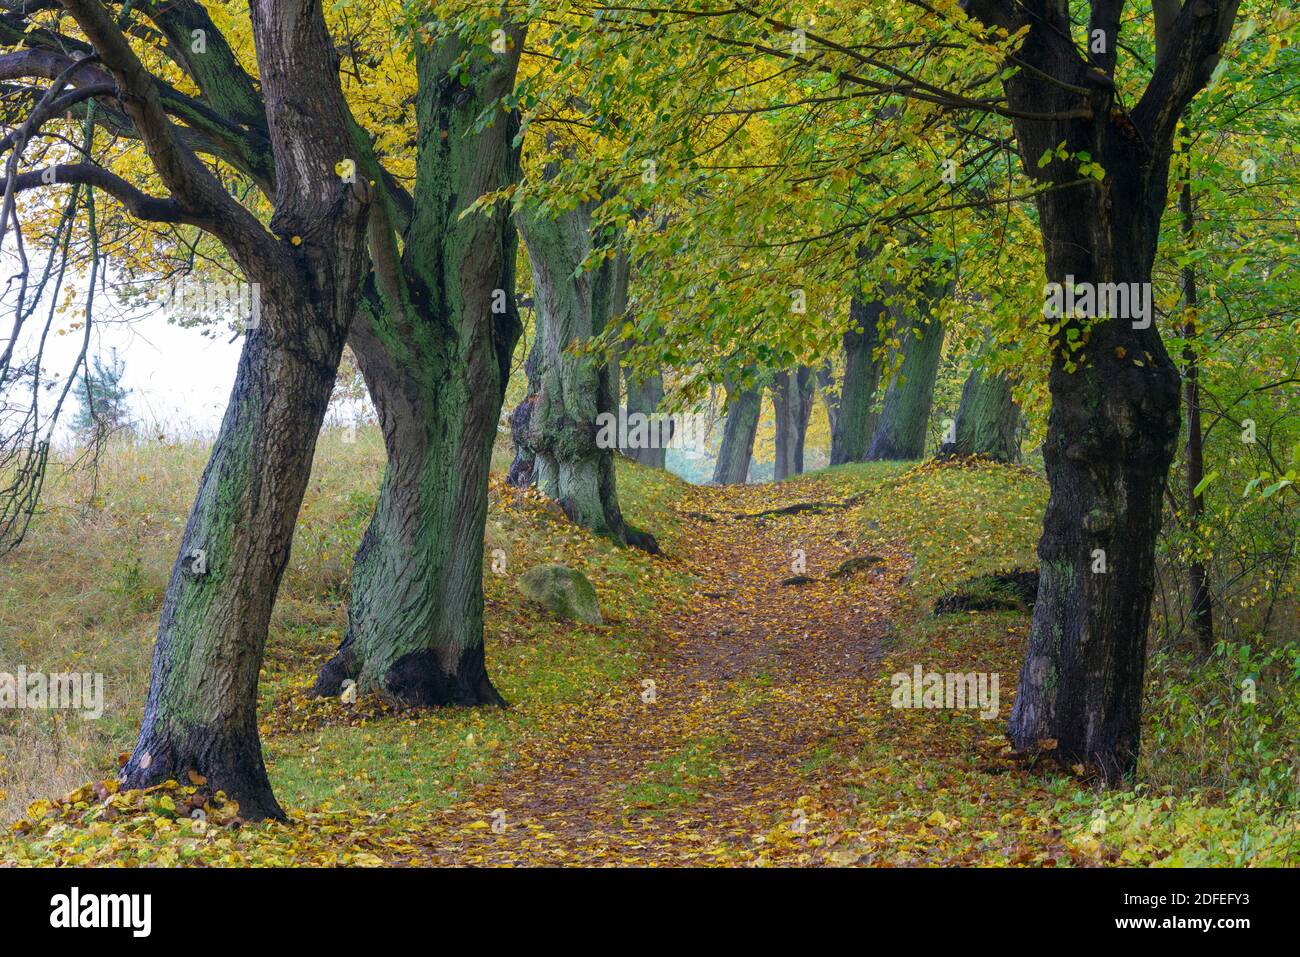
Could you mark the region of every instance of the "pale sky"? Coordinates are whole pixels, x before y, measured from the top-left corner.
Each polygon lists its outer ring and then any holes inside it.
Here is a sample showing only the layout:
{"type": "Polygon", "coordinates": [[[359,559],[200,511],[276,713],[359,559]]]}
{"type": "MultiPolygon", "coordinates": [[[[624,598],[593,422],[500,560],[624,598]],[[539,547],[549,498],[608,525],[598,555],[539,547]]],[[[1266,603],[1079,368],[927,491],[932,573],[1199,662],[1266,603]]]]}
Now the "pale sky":
{"type": "MultiPolygon", "coordinates": [[[[153,305],[128,312],[115,302],[97,303],[87,353],[90,363],[99,354],[108,365],[114,347],[125,366],[123,386],[132,391],[127,402],[141,433],[179,438],[201,435],[214,436],[229,398],[243,339],[229,343],[230,331],[209,338],[198,328],[187,328],[168,323],[163,306],[153,305]]],[[[81,347],[84,329],[70,329],[71,317],[56,318],[45,348],[44,379],[62,382],[71,373],[81,347]],[[56,333],[60,328],[68,330],[63,336],[56,333]]],[[[31,355],[48,315],[48,298],[34,312],[23,331],[15,360],[31,355]]],[[[7,345],[13,322],[13,286],[0,304],[0,349],[7,345]]],[[[74,388],[64,407],[55,442],[62,442],[70,436],[66,425],[79,405],[74,388]]],[[[16,261],[7,240],[0,285],[16,272],[16,261]]],[[[33,273],[38,272],[43,259],[38,251],[32,258],[33,273]]],[[[84,291],[84,277],[74,277],[68,283],[84,291]]],[[[96,297],[104,296],[100,287],[96,297]]]]}

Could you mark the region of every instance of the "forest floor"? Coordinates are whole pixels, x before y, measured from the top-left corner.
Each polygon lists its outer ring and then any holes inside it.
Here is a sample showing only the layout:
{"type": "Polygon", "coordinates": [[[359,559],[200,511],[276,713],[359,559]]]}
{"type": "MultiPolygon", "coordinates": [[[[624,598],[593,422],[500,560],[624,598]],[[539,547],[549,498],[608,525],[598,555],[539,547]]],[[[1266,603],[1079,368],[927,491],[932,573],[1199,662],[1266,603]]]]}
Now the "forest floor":
{"type": "MultiPolygon", "coordinates": [[[[1021,468],[887,465],[834,469],[778,484],[721,488],[693,487],[642,468],[619,466],[625,513],[658,536],[664,553],[656,558],[616,547],[574,528],[536,497],[494,484],[487,545],[508,557],[506,574],[486,574],[489,666],[512,708],[417,713],[308,697],[306,689],[337,638],[338,608],[318,618],[292,602],[274,633],[263,681],[263,735],[273,786],[290,815],[289,824],[247,824],[232,805],[211,798],[201,823],[187,816],[187,803],[203,803],[203,782],[184,781],[147,792],[117,792],[110,774],[61,798],[36,801],[0,842],[0,864],[705,865],[1032,865],[1297,863],[1300,859],[1300,817],[1223,787],[1188,792],[1153,767],[1137,791],[1108,794],[1066,768],[1029,765],[1012,757],[1003,738],[1028,624],[1024,610],[933,615],[933,600],[970,575],[1033,564],[1033,543],[1046,493],[1041,479],[1021,468]],[[546,560],[581,568],[595,583],[607,622],[603,627],[560,622],[528,605],[512,585],[515,574],[546,560]],[[921,671],[996,676],[998,695],[985,707],[895,708],[894,676],[921,671]]],[[[129,719],[112,744],[129,749],[129,719]]]]}

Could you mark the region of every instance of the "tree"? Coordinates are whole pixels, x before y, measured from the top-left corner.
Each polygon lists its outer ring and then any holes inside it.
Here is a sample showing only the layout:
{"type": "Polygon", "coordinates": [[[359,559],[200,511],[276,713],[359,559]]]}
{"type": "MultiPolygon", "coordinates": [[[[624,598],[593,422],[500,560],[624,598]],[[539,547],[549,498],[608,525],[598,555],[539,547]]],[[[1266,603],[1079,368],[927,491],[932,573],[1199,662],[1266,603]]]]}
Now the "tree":
{"type": "Polygon", "coordinates": [[[876,354],[879,342],[879,325],[889,312],[883,302],[855,296],[851,299],[848,330],[843,335],[844,371],[837,415],[832,430],[832,446],[830,464],[835,465],[866,460],[870,442],[878,417],[872,409],[879,383],[880,367],[876,354]]]}
{"type": "Polygon", "coordinates": [[[341,92],[335,48],[318,2],[257,3],[250,10],[260,81],[256,85],[199,3],[145,4],[131,15],[148,18],[163,34],[203,32],[206,52],[189,66],[201,100],[190,98],[150,75],[98,0],[67,1],[105,70],[61,52],[91,48],[41,27],[20,32],[27,49],[5,55],[6,76],[55,77],[55,87],[28,123],[18,149],[64,111],[94,99],[94,122],[145,141],[154,173],[172,195],[158,199],[95,163],[59,164],[50,176],[9,173],[5,196],[57,182],[84,184],[108,191],[135,219],[197,228],[218,241],[231,262],[261,289],[261,322],[249,330],[232,399],[190,518],[164,604],[145,719],[123,782],[140,787],[194,770],[237,799],[248,818],[281,814],[267,781],[256,728],[256,689],[269,618],[343,342],[359,311],[357,353],[381,409],[390,450],[403,453],[387,475],[352,609],[346,663],[384,693],[411,703],[499,701],[481,666],[481,552],[487,465],[509,357],[519,327],[513,305],[513,232],[503,211],[466,214],[485,192],[511,181],[517,127],[483,91],[509,87],[523,34],[498,20],[483,35],[418,33],[414,43],[436,48],[417,54],[416,112],[420,138],[412,197],[378,161],[371,138],[360,130],[341,92]],[[364,599],[380,577],[365,572],[410,545],[386,518],[417,501],[436,501],[434,555],[450,562],[440,574],[406,567],[381,602],[364,599]],[[217,160],[248,176],[269,204],[269,232],[217,177],[230,174],[217,160]],[[373,647],[354,636],[382,634],[373,647]],[[500,53],[495,33],[514,43],[500,53]],[[452,428],[436,417],[455,411],[452,428]]]}
{"type": "Polygon", "coordinates": [[[836,430],[839,413],[840,391],[836,386],[834,365],[831,359],[826,359],[816,367],[816,379],[817,391],[823,403],[827,418],[828,427],[833,439],[836,430]]]}
{"type": "Polygon", "coordinates": [[[653,535],[628,526],[619,509],[613,456],[618,447],[617,435],[605,442],[603,425],[617,417],[616,363],[583,350],[604,332],[606,324],[626,311],[627,257],[604,258],[593,268],[587,267],[593,246],[592,203],[583,203],[557,214],[532,204],[519,213],[519,224],[532,268],[539,349],[538,388],[529,419],[527,443],[534,456],[537,486],[545,495],[558,503],[570,520],[620,543],[658,551],[653,535]]]}
{"type": "MultiPolygon", "coordinates": [[[[1053,749],[1063,761],[1096,767],[1108,782],[1131,776],[1139,754],[1141,699],[1160,509],[1179,429],[1179,376],[1154,323],[1128,314],[1105,317],[1062,315],[1053,324],[1052,407],[1044,453],[1051,490],[1040,547],[1040,579],[1031,632],[1009,728],[1012,744],[1021,751],[1053,749]]],[[[1068,9],[1054,3],[968,0],[966,8],[987,26],[1026,33],[1014,56],[1018,71],[1003,80],[1019,150],[1028,174],[1050,187],[1036,196],[1049,284],[1129,283],[1148,290],[1168,193],[1168,177],[1176,128],[1187,105],[1209,80],[1236,16],[1238,0],[1157,0],[1152,7],[1156,57],[1149,81],[1130,110],[1119,98],[1116,76],[1124,2],[1092,0],[1086,53],[1074,46],[1068,9]],[[1101,178],[1079,176],[1080,153],[1099,166],[1101,178]]]]}
{"type": "MultiPolygon", "coordinates": [[[[629,370],[626,380],[626,413],[630,423],[633,416],[643,416],[645,421],[649,421],[650,417],[657,414],[665,394],[662,374],[650,375],[644,378],[629,370]]],[[[670,422],[658,430],[661,440],[646,447],[624,448],[623,453],[634,460],[649,467],[663,469],[666,461],[666,442],[672,435],[670,422]]]]}
{"type": "Polygon", "coordinates": [[[109,363],[105,365],[100,355],[93,359],[93,370],[82,371],[73,392],[81,400],[71,423],[73,430],[84,439],[98,440],[114,432],[130,428],[131,422],[127,401],[131,391],[122,386],[121,381],[126,365],[114,349],[109,363]]]}
{"type": "Polygon", "coordinates": [[[482,47],[455,36],[416,46],[418,153],[412,212],[399,220],[398,206],[377,210],[369,227],[375,272],[349,339],[379,412],[389,460],[374,513],[353,562],[348,631],[336,655],[323,668],[314,687],[316,694],[336,695],[346,679],[401,704],[415,706],[505,704],[487,675],[483,639],[482,560],[489,466],[513,351],[522,328],[515,302],[515,231],[503,203],[480,213],[471,210],[483,195],[515,183],[519,175],[518,118],[511,112],[482,128],[480,122],[513,87],[524,37],[523,28],[509,27],[504,51],[483,56],[482,47]]]}
{"type": "Polygon", "coordinates": [[[771,391],[775,414],[775,439],[776,451],[774,480],[779,481],[804,471],[804,443],[813,401],[813,375],[809,366],[799,365],[794,371],[783,370],[775,375],[771,391]]]}
{"type": "Polygon", "coordinates": [[[945,331],[943,320],[933,314],[943,289],[931,282],[910,306],[908,324],[902,334],[901,361],[886,390],[882,408],[866,458],[871,461],[917,459],[923,455],[945,331]]]}
{"type": "Polygon", "coordinates": [[[715,484],[743,484],[747,480],[753,452],[754,441],[761,409],[762,392],[758,387],[745,385],[733,380],[728,380],[725,387],[726,395],[726,418],[713,479],[715,484]]]}
{"type": "Polygon", "coordinates": [[[943,442],[936,453],[940,457],[984,456],[998,462],[1015,462],[1020,460],[1020,433],[1021,413],[1013,398],[1011,382],[1005,374],[983,370],[977,364],[971,368],[963,387],[952,440],[943,442]]]}

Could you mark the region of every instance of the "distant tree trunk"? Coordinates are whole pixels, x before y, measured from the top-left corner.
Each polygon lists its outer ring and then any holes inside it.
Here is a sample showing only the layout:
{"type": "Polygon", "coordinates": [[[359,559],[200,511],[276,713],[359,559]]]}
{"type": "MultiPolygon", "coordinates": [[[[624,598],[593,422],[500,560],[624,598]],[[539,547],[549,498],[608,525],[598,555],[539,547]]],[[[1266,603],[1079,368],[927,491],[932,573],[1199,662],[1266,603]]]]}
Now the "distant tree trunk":
{"type": "Polygon", "coordinates": [[[483,542],[490,463],[512,355],[521,327],[515,301],[516,232],[506,211],[460,216],[480,196],[517,180],[520,152],[511,144],[519,123],[513,114],[475,134],[475,123],[483,109],[513,87],[522,35],[511,52],[470,74],[470,85],[448,84],[445,78],[463,51],[456,41],[416,53],[416,68],[422,90],[438,90],[416,105],[421,141],[414,215],[402,265],[388,259],[381,241],[375,238],[378,285],[371,288],[371,308],[357,317],[350,341],[379,414],[389,461],[373,515],[353,563],[348,631],[338,651],[317,677],[316,694],[335,695],[345,679],[356,679],[359,690],[410,706],[504,704],[486,672],[483,641],[483,542]],[[386,309],[402,288],[394,280],[398,269],[424,294],[386,309]]]}
{"type": "Polygon", "coordinates": [[[716,484],[742,484],[747,481],[761,406],[762,393],[758,387],[742,388],[730,380],[726,385],[727,412],[723,435],[713,478],[716,484]]]}
{"type": "MultiPolygon", "coordinates": [[[[1181,275],[1187,319],[1184,325],[1184,395],[1187,412],[1186,483],[1189,498],[1188,523],[1194,533],[1199,530],[1204,517],[1204,498],[1198,487],[1204,476],[1204,456],[1198,357],[1194,343],[1198,332],[1198,290],[1194,262],[1189,262],[1182,268],[1181,275]]],[[[1199,557],[1193,556],[1188,567],[1192,627],[1204,652],[1208,653],[1214,643],[1213,602],[1206,565],[1199,557]]],[[[1194,240],[1194,204],[1190,182],[1185,178],[1180,191],[1180,209],[1183,233],[1189,244],[1194,240]]]]}
{"type": "Polygon", "coordinates": [[[625,257],[603,262],[593,273],[580,270],[592,247],[591,204],[586,203],[553,217],[534,209],[520,215],[519,224],[531,262],[541,353],[539,389],[530,420],[529,442],[535,453],[537,485],[545,495],[558,503],[570,520],[615,541],[657,552],[654,536],[628,526],[621,513],[616,492],[614,454],[618,446],[617,428],[609,441],[602,441],[602,423],[617,419],[617,389],[613,380],[614,364],[576,353],[569,347],[598,337],[610,317],[619,279],[614,270],[628,267],[625,257]]]}
{"type": "Polygon", "coordinates": [[[879,343],[879,320],[885,312],[885,305],[877,300],[865,301],[855,295],[850,304],[850,326],[843,338],[845,368],[839,403],[839,413],[832,428],[831,465],[865,461],[878,417],[871,409],[879,383],[880,365],[875,356],[879,343]]]}
{"type": "Polygon", "coordinates": [[[775,414],[775,436],[776,454],[774,481],[780,481],[804,471],[804,443],[812,406],[813,386],[811,370],[802,364],[792,373],[784,369],[776,374],[771,390],[775,414]]]}
{"type": "Polygon", "coordinates": [[[903,333],[902,364],[889,382],[880,415],[866,458],[871,461],[916,459],[923,456],[945,330],[943,323],[932,316],[932,309],[940,294],[938,288],[930,288],[914,302],[915,317],[903,333]]]}
{"type": "Polygon", "coordinates": [[[941,443],[937,453],[938,457],[985,456],[999,462],[1009,463],[1020,461],[1020,409],[1014,402],[1011,383],[1005,375],[997,373],[990,375],[983,374],[979,368],[973,366],[965,382],[955,423],[955,441],[941,443]]]}
{"type": "MultiPolygon", "coordinates": [[[[627,391],[626,412],[629,423],[636,414],[645,416],[647,422],[658,413],[658,408],[665,395],[662,376],[657,374],[641,380],[630,374],[627,378],[627,391]]],[[[662,469],[666,467],[666,444],[672,433],[670,425],[665,421],[661,429],[650,430],[650,435],[659,435],[660,441],[649,443],[649,447],[625,448],[622,453],[645,466],[662,469]]]]}
{"type": "Polygon", "coordinates": [[[515,455],[506,477],[507,484],[521,489],[535,484],[535,451],[530,444],[529,433],[532,415],[540,385],[540,338],[535,334],[535,338],[524,365],[527,387],[526,395],[510,413],[509,422],[515,455]]]}
{"type": "Polygon", "coordinates": [[[816,373],[817,390],[820,395],[826,412],[830,434],[834,437],[839,410],[839,393],[835,388],[833,364],[829,359],[818,366],[816,373]]]}

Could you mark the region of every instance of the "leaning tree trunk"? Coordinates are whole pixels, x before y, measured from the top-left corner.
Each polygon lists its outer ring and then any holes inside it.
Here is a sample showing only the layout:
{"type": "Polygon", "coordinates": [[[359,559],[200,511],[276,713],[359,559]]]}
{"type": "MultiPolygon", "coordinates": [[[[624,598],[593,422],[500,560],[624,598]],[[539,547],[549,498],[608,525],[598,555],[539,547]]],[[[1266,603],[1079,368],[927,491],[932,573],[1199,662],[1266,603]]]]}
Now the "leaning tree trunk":
{"type": "Polygon", "coordinates": [[[190,769],[207,777],[211,786],[235,797],[245,818],[283,817],[266,777],[257,729],[257,685],[273,604],[290,551],[296,516],[307,484],[317,435],[332,391],[346,326],[335,317],[289,335],[275,331],[274,311],[308,311],[305,296],[281,307],[263,286],[261,331],[250,334],[240,361],[230,402],[189,518],[164,601],[144,719],[134,753],[123,771],[124,787],[141,788],[170,779],[185,781],[190,769]]]}
{"type": "MultiPolygon", "coordinates": [[[[334,168],[351,147],[346,105],[331,66],[333,49],[319,9],[289,10],[264,1],[249,5],[263,87],[275,104],[268,117],[280,190],[270,225],[280,239],[272,240],[250,216],[246,226],[225,206],[218,227],[223,243],[250,281],[260,284],[260,323],[247,335],[227,410],[190,512],[164,599],[143,720],[134,752],[119,773],[124,788],[144,788],[194,772],[237,801],[246,819],[283,818],[266,774],[257,727],[257,688],[274,600],[290,553],[296,517],[309,477],[313,455],[365,270],[365,228],[369,204],[367,191],[340,182],[334,168]]],[[[159,140],[158,118],[150,113],[152,90],[121,36],[104,38],[112,27],[101,7],[78,4],[73,14],[113,69],[126,109],[161,158],[155,161],[161,177],[185,187],[196,173],[167,164],[185,164],[159,140]]]]}
{"type": "Polygon", "coordinates": [[[831,465],[865,461],[878,416],[871,410],[879,383],[880,367],[875,355],[879,342],[879,324],[886,307],[879,301],[864,301],[855,295],[850,304],[850,327],[843,336],[845,368],[837,415],[832,428],[831,465]]]}
{"type": "Polygon", "coordinates": [[[472,73],[469,85],[446,81],[462,50],[454,41],[416,56],[421,93],[416,111],[421,135],[415,201],[404,260],[399,263],[385,242],[380,218],[371,225],[377,277],[370,309],[358,315],[350,340],[378,411],[389,460],[373,515],[353,563],[348,631],[337,653],[320,672],[314,691],[336,695],[345,679],[355,679],[359,690],[408,706],[505,704],[487,676],[483,641],[483,548],[490,463],[513,350],[521,330],[514,298],[516,232],[505,209],[460,215],[482,196],[517,180],[520,154],[512,142],[519,124],[513,115],[475,133],[480,112],[512,87],[523,35],[519,34],[512,50],[472,73]]]}
{"type": "Polygon", "coordinates": [[[530,418],[528,441],[534,451],[537,486],[547,497],[558,503],[570,520],[620,543],[658,551],[653,535],[630,527],[621,515],[616,490],[614,454],[618,447],[617,436],[607,442],[608,422],[617,420],[617,396],[613,378],[614,364],[574,350],[602,333],[617,299],[617,268],[627,268],[623,256],[589,271],[583,266],[592,247],[592,204],[586,203],[554,216],[533,208],[519,215],[519,223],[531,263],[540,353],[539,389],[530,418]]]}
{"type": "Polygon", "coordinates": [[[804,472],[803,454],[806,432],[812,406],[812,375],[807,366],[798,366],[793,375],[784,369],[776,375],[771,389],[775,415],[775,457],[774,480],[779,481],[804,472]]]}
{"type": "Polygon", "coordinates": [[[726,385],[727,412],[723,435],[712,481],[718,484],[742,484],[747,481],[761,407],[762,392],[757,388],[742,388],[729,381],[726,385]]]}
{"type": "Polygon", "coordinates": [[[1001,373],[987,374],[973,366],[965,382],[955,423],[954,441],[945,441],[936,452],[938,457],[984,456],[1003,463],[1017,462],[1020,458],[1020,410],[1013,399],[1011,382],[1001,373]]]}
{"type": "Polygon", "coordinates": [[[871,461],[918,459],[924,452],[928,425],[945,331],[942,321],[932,316],[932,308],[938,296],[938,289],[928,288],[915,302],[916,316],[903,335],[902,361],[887,387],[882,409],[866,458],[871,461]]]}

